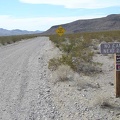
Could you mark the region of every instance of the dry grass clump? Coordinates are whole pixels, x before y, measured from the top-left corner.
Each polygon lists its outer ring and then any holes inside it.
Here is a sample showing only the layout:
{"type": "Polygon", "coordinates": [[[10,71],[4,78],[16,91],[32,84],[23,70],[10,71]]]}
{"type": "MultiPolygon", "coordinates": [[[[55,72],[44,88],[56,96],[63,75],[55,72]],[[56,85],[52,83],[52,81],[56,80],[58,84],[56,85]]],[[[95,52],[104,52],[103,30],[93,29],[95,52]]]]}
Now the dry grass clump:
{"type": "Polygon", "coordinates": [[[110,99],[110,95],[109,95],[104,92],[100,92],[99,90],[99,94],[98,92],[93,99],[92,98],[91,105],[96,106],[97,105],[101,107],[99,108],[112,108],[113,107],[111,102],[110,99]]]}
{"type": "Polygon", "coordinates": [[[58,69],[58,68],[61,64],[59,58],[52,58],[54,59],[50,59],[49,62],[48,68],[52,71],[54,71],[58,69]]]}
{"type": "Polygon", "coordinates": [[[74,73],[72,69],[71,70],[70,66],[66,65],[62,65],[57,68],[59,69],[56,69],[56,70],[52,72],[52,79],[55,84],[58,82],[61,82],[59,81],[63,82],[71,80],[75,79],[74,78],[74,73]]]}
{"type": "Polygon", "coordinates": [[[75,85],[74,83],[75,87],[77,87],[77,90],[81,91],[82,89],[86,89],[90,88],[95,89],[99,89],[100,87],[99,83],[94,83],[89,76],[82,76],[77,73],[75,73],[74,76],[74,81],[75,85]]]}
{"type": "Polygon", "coordinates": [[[78,88],[76,89],[83,90],[81,89],[86,89],[90,87],[91,88],[98,89],[99,87],[92,82],[88,76],[84,76],[84,77],[81,76],[77,73],[73,71],[70,67],[71,66],[65,65],[61,65],[54,71],[52,71],[52,80],[55,85],[57,82],[63,82],[72,81],[72,85],[76,87],[78,88]]]}
{"type": "Polygon", "coordinates": [[[74,79],[75,85],[79,91],[80,90],[81,90],[85,88],[88,82],[89,83],[90,82],[90,80],[89,82],[86,78],[85,80],[85,75],[83,79],[78,73],[75,73],[74,75],[74,79]]]}

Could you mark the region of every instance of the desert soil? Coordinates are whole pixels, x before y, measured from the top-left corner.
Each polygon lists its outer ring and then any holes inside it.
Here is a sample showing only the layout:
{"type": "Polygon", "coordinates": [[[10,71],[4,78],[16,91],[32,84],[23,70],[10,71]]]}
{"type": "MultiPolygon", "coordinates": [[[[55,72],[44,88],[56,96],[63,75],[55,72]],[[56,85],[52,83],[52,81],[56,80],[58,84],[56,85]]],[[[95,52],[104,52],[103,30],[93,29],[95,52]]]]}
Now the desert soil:
{"type": "Polygon", "coordinates": [[[74,76],[78,79],[61,82],[54,82],[56,81],[52,75],[53,72],[48,69],[48,63],[49,59],[57,56],[61,53],[51,42],[48,37],[38,37],[33,39],[27,40],[23,40],[14,44],[3,46],[0,47],[0,120],[120,120],[120,99],[115,97],[115,86],[114,61],[113,57],[109,56],[105,56],[100,54],[95,54],[94,60],[103,64],[101,67],[102,68],[102,72],[98,74],[93,74],[89,76],[82,74],[78,75],[76,72],[74,76]]]}
{"type": "Polygon", "coordinates": [[[13,44],[5,46],[0,47],[0,120],[54,120],[58,119],[59,114],[53,100],[51,98],[51,89],[49,85],[48,78],[49,80],[48,73],[48,52],[52,47],[51,43],[47,37],[40,37],[28,40],[24,40],[20,42],[13,44]]]}

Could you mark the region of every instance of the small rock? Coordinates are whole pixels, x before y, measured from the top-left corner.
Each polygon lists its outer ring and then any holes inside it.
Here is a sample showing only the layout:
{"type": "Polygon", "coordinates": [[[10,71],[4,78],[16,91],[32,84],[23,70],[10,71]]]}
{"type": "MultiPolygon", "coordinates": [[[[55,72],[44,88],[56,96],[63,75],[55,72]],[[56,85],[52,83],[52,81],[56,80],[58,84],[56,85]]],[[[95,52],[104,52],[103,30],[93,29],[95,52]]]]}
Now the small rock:
{"type": "Polygon", "coordinates": [[[115,85],[111,82],[108,83],[112,86],[115,85]]]}
{"type": "Polygon", "coordinates": [[[114,111],[110,111],[110,113],[114,114],[114,111]]]}
{"type": "Polygon", "coordinates": [[[82,89],[86,92],[88,90],[84,89],[82,89]]]}
{"type": "Polygon", "coordinates": [[[100,84],[98,83],[96,83],[97,87],[100,88],[100,84]]]}
{"type": "Polygon", "coordinates": [[[3,111],[6,111],[6,109],[3,109],[3,111]]]}
{"type": "Polygon", "coordinates": [[[84,93],[82,96],[85,97],[84,93]]]}
{"type": "Polygon", "coordinates": [[[120,113],[117,113],[116,116],[120,116],[120,113]]]}
{"type": "Polygon", "coordinates": [[[89,111],[89,109],[87,108],[85,108],[85,111],[89,111]]]}
{"type": "Polygon", "coordinates": [[[50,90],[45,91],[48,92],[50,92],[50,90]]]}
{"type": "Polygon", "coordinates": [[[83,90],[81,88],[77,88],[78,92],[79,91],[83,90]]]}

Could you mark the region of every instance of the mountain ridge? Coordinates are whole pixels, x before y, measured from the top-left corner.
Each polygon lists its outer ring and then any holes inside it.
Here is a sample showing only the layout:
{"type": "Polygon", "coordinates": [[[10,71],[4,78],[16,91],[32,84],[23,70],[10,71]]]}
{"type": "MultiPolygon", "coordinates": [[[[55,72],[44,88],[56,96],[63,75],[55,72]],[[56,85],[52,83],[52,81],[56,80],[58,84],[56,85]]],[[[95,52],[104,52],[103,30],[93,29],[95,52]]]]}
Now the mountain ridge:
{"type": "Polygon", "coordinates": [[[99,18],[88,19],[80,20],[78,20],[68,23],[59,25],[52,26],[51,28],[41,34],[56,34],[55,31],[59,26],[62,26],[66,31],[66,33],[72,33],[87,32],[94,32],[103,31],[116,30],[120,30],[120,14],[112,14],[105,17],[99,18]]]}
{"type": "Polygon", "coordinates": [[[35,30],[37,31],[30,31],[17,29],[9,30],[2,28],[0,28],[0,36],[7,36],[16,35],[20,35],[31,34],[35,34],[43,32],[44,31],[35,30]]]}

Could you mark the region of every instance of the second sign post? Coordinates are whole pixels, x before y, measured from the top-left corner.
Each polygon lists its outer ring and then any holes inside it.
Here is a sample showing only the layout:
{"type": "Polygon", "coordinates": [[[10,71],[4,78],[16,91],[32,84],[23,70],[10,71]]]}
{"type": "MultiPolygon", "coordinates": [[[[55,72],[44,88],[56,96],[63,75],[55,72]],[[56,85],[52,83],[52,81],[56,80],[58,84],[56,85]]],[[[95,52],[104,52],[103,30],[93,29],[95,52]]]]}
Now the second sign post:
{"type": "Polygon", "coordinates": [[[102,54],[115,54],[115,83],[116,97],[120,97],[120,43],[118,42],[114,43],[102,43],[100,46],[101,55],[102,54]]]}
{"type": "Polygon", "coordinates": [[[116,76],[115,74],[116,78],[116,84],[115,82],[116,88],[116,97],[120,97],[120,54],[118,53],[116,53],[115,56],[115,70],[116,68],[115,72],[116,76]]]}

